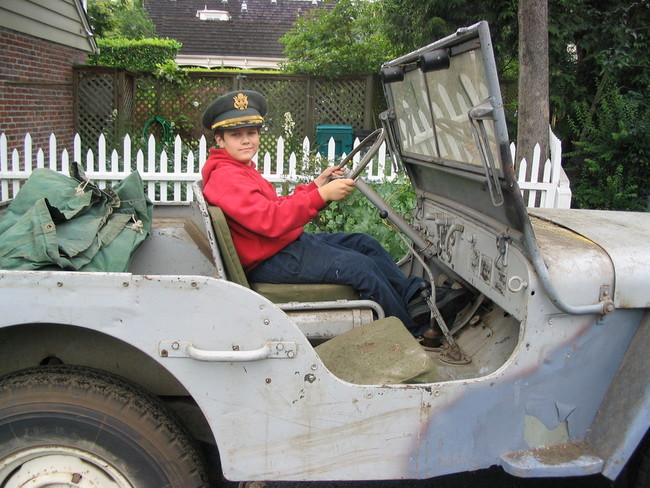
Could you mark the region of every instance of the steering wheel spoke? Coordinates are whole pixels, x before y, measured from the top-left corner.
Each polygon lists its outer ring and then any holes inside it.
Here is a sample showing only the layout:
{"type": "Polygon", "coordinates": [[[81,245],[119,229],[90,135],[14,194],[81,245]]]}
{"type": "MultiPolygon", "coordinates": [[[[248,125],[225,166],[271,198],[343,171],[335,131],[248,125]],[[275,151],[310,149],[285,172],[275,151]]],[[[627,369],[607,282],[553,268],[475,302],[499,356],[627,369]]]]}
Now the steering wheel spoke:
{"type": "Polygon", "coordinates": [[[351,170],[345,177],[356,180],[372,159],[376,155],[386,138],[385,129],[381,128],[373,132],[361,141],[359,145],[354,148],[340,163],[339,167],[343,168],[349,164],[357,153],[358,153],[372,142],[372,144],[360,161],[358,165],[351,169],[351,170]]]}

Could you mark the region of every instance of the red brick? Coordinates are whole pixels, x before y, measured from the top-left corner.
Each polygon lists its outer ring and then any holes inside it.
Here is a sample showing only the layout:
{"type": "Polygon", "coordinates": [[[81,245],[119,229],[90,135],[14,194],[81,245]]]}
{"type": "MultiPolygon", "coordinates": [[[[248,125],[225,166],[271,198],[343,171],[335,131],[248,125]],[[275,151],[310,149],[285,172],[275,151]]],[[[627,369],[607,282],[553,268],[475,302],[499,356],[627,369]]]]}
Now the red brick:
{"type": "Polygon", "coordinates": [[[60,150],[71,143],[74,131],[73,120],[73,106],[72,65],[85,63],[88,55],[84,52],[4,28],[0,28],[0,125],[0,131],[5,133],[13,145],[21,143],[27,131],[31,134],[35,149],[48,147],[50,133],[56,134],[60,150]]]}

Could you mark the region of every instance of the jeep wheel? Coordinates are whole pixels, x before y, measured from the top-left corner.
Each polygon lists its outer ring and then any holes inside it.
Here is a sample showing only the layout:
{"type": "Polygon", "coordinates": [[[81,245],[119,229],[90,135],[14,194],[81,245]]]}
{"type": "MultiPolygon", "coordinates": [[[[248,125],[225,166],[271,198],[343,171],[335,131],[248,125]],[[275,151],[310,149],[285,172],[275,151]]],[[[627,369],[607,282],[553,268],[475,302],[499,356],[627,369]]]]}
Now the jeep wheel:
{"type": "Polygon", "coordinates": [[[116,488],[207,487],[207,479],[200,456],[180,423],[174,420],[158,400],[116,377],[98,371],[66,366],[49,366],[22,371],[0,378],[0,486],[7,488],[29,486],[63,486],[83,488],[96,487],[116,488]]]}

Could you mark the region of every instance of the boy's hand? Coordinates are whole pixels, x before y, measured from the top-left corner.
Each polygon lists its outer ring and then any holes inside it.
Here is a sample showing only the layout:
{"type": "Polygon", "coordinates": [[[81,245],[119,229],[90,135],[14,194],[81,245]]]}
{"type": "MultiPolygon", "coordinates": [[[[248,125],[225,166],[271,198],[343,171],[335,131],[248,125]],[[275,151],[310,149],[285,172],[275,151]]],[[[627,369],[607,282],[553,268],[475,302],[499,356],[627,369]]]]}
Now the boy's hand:
{"type": "Polygon", "coordinates": [[[321,187],[329,182],[330,179],[343,177],[344,173],[343,169],[339,166],[332,166],[325,169],[313,182],[319,187],[321,187]]]}
{"type": "Polygon", "coordinates": [[[325,202],[328,203],[334,201],[339,201],[347,198],[354,188],[355,187],[355,183],[354,179],[340,178],[331,181],[318,188],[318,191],[325,202]]]}

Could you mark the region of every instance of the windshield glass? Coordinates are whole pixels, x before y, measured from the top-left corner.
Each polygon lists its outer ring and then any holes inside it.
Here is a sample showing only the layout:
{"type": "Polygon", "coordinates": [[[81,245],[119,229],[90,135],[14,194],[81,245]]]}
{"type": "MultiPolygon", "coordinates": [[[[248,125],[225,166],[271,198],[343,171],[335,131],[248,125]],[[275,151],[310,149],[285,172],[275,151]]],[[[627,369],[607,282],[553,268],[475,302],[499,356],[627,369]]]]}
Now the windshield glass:
{"type": "MultiPolygon", "coordinates": [[[[480,49],[473,49],[451,56],[449,68],[423,73],[419,68],[405,73],[403,82],[393,83],[391,88],[395,102],[395,113],[397,117],[402,152],[480,167],[482,163],[473,131],[473,125],[468,115],[469,110],[489,98],[486,76],[480,49]]],[[[493,153],[498,154],[494,128],[492,120],[487,120],[483,123],[487,141],[493,153]]],[[[496,167],[501,168],[497,157],[496,167]]]]}
{"type": "Polygon", "coordinates": [[[512,228],[521,231],[526,223],[525,206],[516,180],[498,76],[487,22],[482,22],[462,28],[444,38],[383,64],[380,74],[386,96],[387,109],[380,118],[387,129],[391,152],[404,168],[417,192],[427,199],[448,203],[453,202],[512,228]]]}
{"type": "Polygon", "coordinates": [[[391,85],[395,102],[395,108],[398,124],[402,150],[406,152],[431,156],[438,156],[433,128],[433,119],[431,115],[424,78],[419,70],[415,70],[406,74],[403,82],[391,85]]]}

